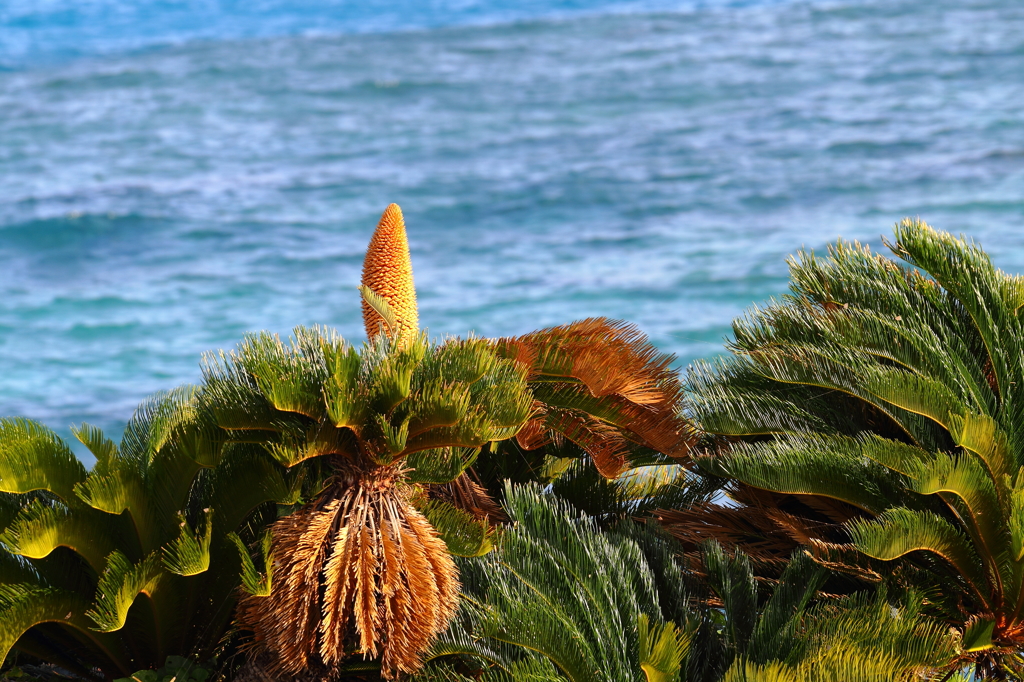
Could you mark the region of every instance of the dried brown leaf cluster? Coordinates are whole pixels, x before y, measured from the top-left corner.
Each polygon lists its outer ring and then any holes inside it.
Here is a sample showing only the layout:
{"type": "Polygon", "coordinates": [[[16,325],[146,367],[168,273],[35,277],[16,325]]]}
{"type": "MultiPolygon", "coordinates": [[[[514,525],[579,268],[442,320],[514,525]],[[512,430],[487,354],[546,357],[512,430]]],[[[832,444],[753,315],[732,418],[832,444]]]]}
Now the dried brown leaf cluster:
{"type": "Polygon", "coordinates": [[[729,552],[741,551],[751,559],[759,578],[777,579],[797,549],[802,548],[810,552],[818,563],[831,567],[837,572],[870,581],[879,579],[874,563],[850,547],[843,523],[861,515],[858,510],[838,500],[813,496],[782,494],[735,484],[729,492],[730,504],[705,503],[684,509],[661,509],[653,515],[664,528],[681,542],[691,568],[698,574],[702,573],[700,545],[709,540],[715,540],[729,552]]]}
{"type": "Polygon", "coordinates": [[[537,397],[537,416],[518,433],[517,440],[525,450],[535,449],[561,437],[567,438],[586,451],[604,477],[615,477],[627,468],[630,441],[675,457],[685,456],[694,441],[694,430],[679,412],[684,390],[671,366],[673,356],[659,352],[635,325],[603,318],[591,318],[517,337],[496,340],[499,353],[525,366],[537,397]]]}
{"type": "Polygon", "coordinates": [[[457,508],[472,514],[477,520],[486,520],[492,522],[504,522],[508,520],[508,516],[502,508],[476,479],[475,475],[471,468],[449,483],[430,486],[430,497],[443,500],[450,503],[457,508]]]}
{"type": "Polygon", "coordinates": [[[385,678],[417,670],[427,644],[452,620],[457,604],[459,586],[456,567],[445,545],[425,517],[408,504],[408,491],[388,480],[376,486],[366,478],[358,484],[336,482],[335,489],[274,524],[272,552],[273,586],[271,596],[246,596],[239,605],[238,625],[253,632],[255,648],[266,655],[270,675],[293,678],[312,666],[336,669],[348,656],[358,653],[368,658],[380,657],[385,678]]]}

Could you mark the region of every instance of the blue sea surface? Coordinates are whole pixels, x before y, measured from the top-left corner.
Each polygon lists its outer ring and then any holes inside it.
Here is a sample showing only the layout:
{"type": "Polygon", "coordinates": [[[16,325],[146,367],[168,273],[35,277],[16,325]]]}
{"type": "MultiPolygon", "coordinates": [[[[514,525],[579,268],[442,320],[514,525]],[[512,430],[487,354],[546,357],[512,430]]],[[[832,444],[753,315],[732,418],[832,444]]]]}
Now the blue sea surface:
{"type": "Polygon", "coordinates": [[[266,329],[285,334],[296,325],[328,324],[355,341],[362,338],[358,285],[363,250],[385,205],[401,204],[409,230],[422,322],[434,334],[512,335],[589,316],[630,319],[684,364],[720,353],[732,319],[753,303],[785,293],[787,256],[802,247],[820,250],[840,236],[879,246],[895,221],[908,215],[977,240],[1003,269],[1024,273],[1024,6],[1017,0],[885,0],[659,3],[556,1],[372,2],[239,0],[10,0],[0,4],[0,414],[34,417],[68,435],[68,425],[88,420],[116,434],[145,395],[200,379],[200,355],[210,349],[231,348],[245,332],[266,329]]]}

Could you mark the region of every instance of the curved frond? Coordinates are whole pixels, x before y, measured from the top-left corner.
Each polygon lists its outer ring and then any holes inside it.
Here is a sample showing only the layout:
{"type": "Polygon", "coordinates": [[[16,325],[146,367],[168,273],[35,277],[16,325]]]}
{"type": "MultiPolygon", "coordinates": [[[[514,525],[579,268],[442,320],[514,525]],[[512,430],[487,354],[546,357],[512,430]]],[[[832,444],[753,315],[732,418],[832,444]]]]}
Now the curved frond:
{"type": "Polygon", "coordinates": [[[855,546],[869,556],[882,560],[889,561],[917,551],[927,552],[937,556],[948,562],[963,576],[982,599],[982,604],[987,602],[987,576],[982,563],[970,541],[963,533],[947,520],[933,513],[902,508],[888,509],[872,521],[857,519],[850,522],[849,529],[855,546]]]}
{"type": "Polygon", "coordinates": [[[97,473],[106,473],[110,461],[116,457],[117,447],[115,443],[104,435],[101,429],[92,425],[83,422],[80,427],[71,426],[71,433],[85,446],[96,459],[93,471],[97,473]]]}
{"type": "Polygon", "coordinates": [[[457,508],[449,503],[437,499],[425,501],[417,507],[436,530],[453,555],[464,557],[473,557],[485,555],[492,550],[493,530],[486,520],[478,520],[470,513],[457,508]]]}
{"type": "Polygon", "coordinates": [[[864,457],[861,442],[849,437],[808,434],[758,443],[738,443],[729,451],[719,456],[699,459],[714,471],[735,478],[754,487],[793,494],[820,495],[845,501],[869,512],[881,513],[899,496],[898,487],[888,477],[884,468],[864,457]]]}
{"type": "Polygon", "coordinates": [[[13,493],[25,493],[35,490],[46,490],[58,496],[68,504],[75,500],[74,487],[86,477],[86,470],[67,445],[54,432],[30,420],[0,418],[0,492],[13,493]]]}
{"type": "Polygon", "coordinates": [[[639,661],[647,682],[676,682],[679,678],[682,662],[687,656],[692,634],[680,631],[672,621],[652,626],[647,614],[640,614],[637,624],[639,645],[639,661]]]}
{"type": "Polygon", "coordinates": [[[83,615],[88,606],[88,602],[74,592],[30,584],[14,583],[0,583],[0,665],[21,637],[31,629],[43,623],[62,623],[87,633],[91,625],[83,615]]]}
{"type": "Polygon", "coordinates": [[[183,576],[190,576],[199,574],[208,570],[210,566],[210,548],[213,537],[212,509],[207,508],[205,512],[202,532],[198,534],[192,529],[184,517],[180,516],[180,535],[162,548],[162,559],[164,567],[172,573],[183,576]]]}
{"type": "Polygon", "coordinates": [[[154,552],[137,564],[131,563],[126,556],[118,551],[114,551],[108,558],[106,567],[100,577],[93,607],[85,613],[96,625],[95,629],[101,632],[110,632],[118,630],[123,627],[129,611],[137,596],[141,594],[152,595],[165,574],[158,554],[154,552]]]}
{"type": "Polygon", "coordinates": [[[476,461],[480,448],[463,448],[449,447],[436,449],[421,450],[410,454],[406,459],[406,465],[410,467],[409,481],[413,483],[434,484],[444,484],[452,482],[460,476],[476,461]]]}
{"type": "Polygon", "coordinates": [[[144,546],[157,540],[157,535],[153,528],[156,521],[153,517],[152,499],[138,471],[123,467],[113,469],[107,475],[93,474],[76,486],[76,492],[79,498],[92,508],[114,515],[128,511],[136,529],[139,541],[144,546]]]}
{"type": "Polygon", "coordinates": [[[254,596],[265,597],[270,596],[273,579],[273,565],[270,559],[272,540],[272,533],[268,531],[261,536],[257,550],[261,566],[257,567],[246,545],[236,533],[229,533],[227,537],[238,549],[242,566],[242,584],[247,593],[254,596]]]}
{"type": "Polygon", "coordinates": [[[115,549],[117,542],[114,520],[101,518],[99,514],[80,507],[70,509],[61,504],[53,504],[37,499],[22,507],[18,515],[0,536],[0,542],[7,551],[32,559],[43,559],[60,546],[67,547],[82,556],[97,573],[101,572],[106,564],[106,557],[115,549]]]}

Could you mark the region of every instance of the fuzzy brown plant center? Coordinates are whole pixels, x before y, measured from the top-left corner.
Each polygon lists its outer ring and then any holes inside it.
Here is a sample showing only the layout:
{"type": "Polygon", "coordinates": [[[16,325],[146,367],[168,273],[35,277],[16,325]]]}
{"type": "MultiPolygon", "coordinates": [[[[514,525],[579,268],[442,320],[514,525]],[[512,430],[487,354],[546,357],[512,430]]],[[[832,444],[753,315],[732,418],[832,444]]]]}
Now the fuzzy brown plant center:
{"type": "Polygon", "coordinates": [[[254,632],[256,648],[270,654],[267,672],[276,677],[294,677],[311,668],[335,669],[353,654],[380,659],[385,678],[416,671],[421,665],[421,653],[454,616],[459,590],[456,567],[447,548],[427,519],[409,503],[413,488],[399,482],[397,467],[380,467],[353,480],[350,472],[337,477],[319,497],[273,525],[273,588],[269,596],[246,596],[239,605],[238,623],[254,632]]]}

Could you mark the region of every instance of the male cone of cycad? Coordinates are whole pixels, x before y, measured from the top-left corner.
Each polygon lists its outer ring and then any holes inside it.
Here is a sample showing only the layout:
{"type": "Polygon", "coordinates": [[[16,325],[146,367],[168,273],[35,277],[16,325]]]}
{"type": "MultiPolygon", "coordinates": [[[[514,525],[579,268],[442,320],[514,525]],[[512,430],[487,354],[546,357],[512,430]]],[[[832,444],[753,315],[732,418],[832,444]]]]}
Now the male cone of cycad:
{"type": "Polygon", "coordinates": [[[392,203],[384,211],[368,246],[363,266],[362,285],[385,300],[393,313],[399,330],[390,329],[388,323],[364,298],[362,305],[364,324],[368,338],[372,339],[383,330],[389,337],[401,329],[401,333],[415,333],[418,329],[418,316],[415,290],[407,236],[403,216],[399,205],[392,203]]]}

